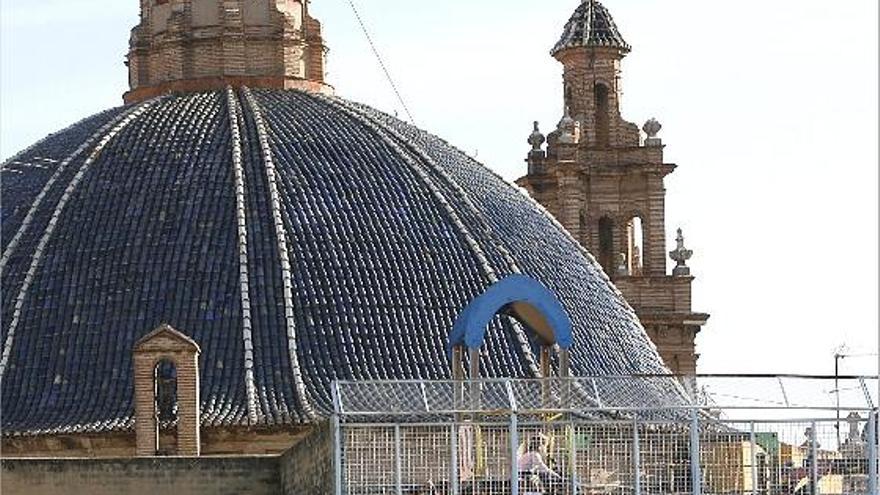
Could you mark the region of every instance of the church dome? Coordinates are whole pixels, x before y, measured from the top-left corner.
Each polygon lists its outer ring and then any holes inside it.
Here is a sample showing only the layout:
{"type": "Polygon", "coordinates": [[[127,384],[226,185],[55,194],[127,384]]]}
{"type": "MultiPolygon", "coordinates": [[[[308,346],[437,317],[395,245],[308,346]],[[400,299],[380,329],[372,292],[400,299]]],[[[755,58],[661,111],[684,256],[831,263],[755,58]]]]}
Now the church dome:
{"type": "Polygon", "coordinates": [[[574,12],[565,26],[562,36],[550,53],[554,56],[565,49],[580,47],[607,47],[617,49],[624,53],[628,53],[631,49],[630,45],[624,40],[607,8],[597,1],[593,0],[584,0],[574,12]]]}
{"type": "MultiPolygon", "coordinates": [[[[498,279],[519,272],[537,279],[556,295],[572,319],[571,371],[575,375],[655,373],[667,371],[633,312],[590,255],[540,206],[507,182],[443,140],[378,111],[335,97],[294,90],[241,88],[159,96],[92,116],[43,140],[9,160],[2,168],[2,426],[5,433],[97,432],[130,429],[133,424],[133,345],[164,322],[186,334],[201,347],[200,389],[202,426],[305,423],[331,410],[329,388],[333,379],[442,379],[451,377],[446,341],[458,313],[498,279]]],[[[501,315],[492,322],[482,356],[486,376],[535,377],[535,345],[514,317],[501,315]]]]}

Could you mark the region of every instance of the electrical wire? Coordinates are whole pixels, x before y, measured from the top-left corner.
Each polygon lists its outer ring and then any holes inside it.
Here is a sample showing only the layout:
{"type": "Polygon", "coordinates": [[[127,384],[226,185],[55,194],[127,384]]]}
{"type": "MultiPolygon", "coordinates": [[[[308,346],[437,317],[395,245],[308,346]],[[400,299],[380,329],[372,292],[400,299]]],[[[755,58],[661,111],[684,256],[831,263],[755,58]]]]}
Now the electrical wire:
{"type": "Polygon", "coordinates": [[[412,115],[391,75],[378,50],[358,10],[355,5],[353,0],[347,0],[377,60],[399,102],[407,115],[410,123],[415,124],[415,120],[412,115]]]}

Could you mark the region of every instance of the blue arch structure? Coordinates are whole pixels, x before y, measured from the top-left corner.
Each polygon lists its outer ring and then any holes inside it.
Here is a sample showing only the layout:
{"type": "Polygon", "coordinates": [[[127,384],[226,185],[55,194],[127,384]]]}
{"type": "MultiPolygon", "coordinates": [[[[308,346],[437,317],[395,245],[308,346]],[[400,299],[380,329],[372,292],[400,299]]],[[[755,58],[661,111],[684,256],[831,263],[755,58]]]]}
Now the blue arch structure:
{"type": "MultiPolygon", "coordinates": [[[[483,345],[490,320],[503,309],[511,305],[529,307],[541,315],[552,332],[553,341],[548,342],[546,338],[540,338],[548,345],[558,344],[562,349],[568,350],[573,342],[571,321],[564,308],[552,292],[535,279],[522,275],[512,275],[501,280],[490,287],[481,295],[468,304],[456,320],[449,338],[448,351],[462,345],[470,349],[478,349],[483,345]]],[[[530,331],[534,330],[525,325],[530,331]]]]}

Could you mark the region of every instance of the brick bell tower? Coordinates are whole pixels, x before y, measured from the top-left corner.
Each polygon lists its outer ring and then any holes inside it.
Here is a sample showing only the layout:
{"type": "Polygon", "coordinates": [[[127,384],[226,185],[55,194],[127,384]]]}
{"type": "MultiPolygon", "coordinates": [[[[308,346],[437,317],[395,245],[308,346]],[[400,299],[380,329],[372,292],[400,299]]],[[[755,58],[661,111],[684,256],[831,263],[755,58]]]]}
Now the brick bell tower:
{"type": "Polygon", "coordinates": [[[552,213],[599,261],[609,276],[635,310],[668,367],[675,373],[694,374],[696,369],[695,337],[710,315],[691,311],[691,293],[692,277],[686,263],[693,253],[685,248],[683,234],[678,230],[677,248],[668,254],[677,264],[671,275],[667,274],[664,178],[677,167],[663,162],[664,145],[656,136],[662,126],[653,118],[644,125],[645,139],[636,125],[626,121],[620,116],[621,80],[621,62],[631,49],[621,35],[607,9],[595,0],[583,0],[566,25],[562,37],[550,53],[563,65],[564,112],[557,128],[545,138],[536,122],[528,141],[532,148],[528,155],[528,174],[516,181],[552,213]]]}
{"type": "Polygon", "coordinates": [[[309,0],[140,0],[140,24],[132,30],[128,58],[130,91],[123,96],[126,103],[139,101],[169,92],[206,90],[245,85],[256,88],[297,89],[326,93],[331,93],[333,89],[324,82],[325,46],[322,39],[320,23],[309,15],[309,0]]]}

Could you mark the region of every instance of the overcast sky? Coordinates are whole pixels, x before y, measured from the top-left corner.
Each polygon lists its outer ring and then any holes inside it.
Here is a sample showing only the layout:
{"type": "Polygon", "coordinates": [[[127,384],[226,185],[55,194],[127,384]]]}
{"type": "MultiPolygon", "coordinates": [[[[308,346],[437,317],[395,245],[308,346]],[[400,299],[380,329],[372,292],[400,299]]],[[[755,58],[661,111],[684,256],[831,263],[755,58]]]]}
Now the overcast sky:
{"type": "MultiPolygon", "coordinates": [[[[624,60],[622,116],[640,125],[651,116],[662,121],[667,161],[680,167],[667,181],[667,223],[670,244],[679,225],[693,251],[694,309],[713,314],[698,340],[701,372],[753,372],[831,373],[835,348],[845,343],[853,353],[876,353],[878,329],[878,199],[877,0],[604,0],[634,52],[624,60]]],[[[547,54],[579,0],[356,0],[418,125],[440,135],[512,181],[525,172],[526,139],[536,119],[548,133],[561,116],[561,67],[547,54]]],[[[138,0],[1,0],[0,23],[0,157],[5,158],[42,137],[97,111],[119,104],[128,83],[124,61],[130,28],[137,23],[138,0]]],[[[313,0],[313,13],[323,21],[329,52],[329,77],[340,95],[403,116],[345,0],[313,0]]],[[[843,373],[877,373],[876,357],[844,360],[843,373]]]]}

